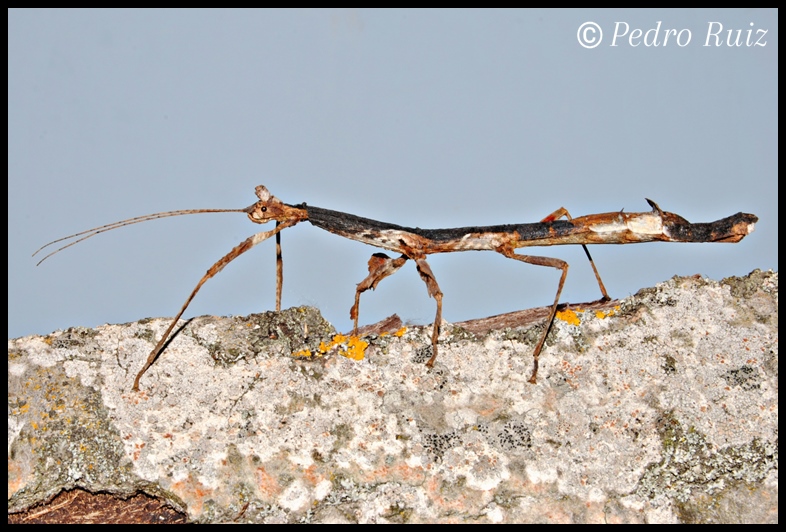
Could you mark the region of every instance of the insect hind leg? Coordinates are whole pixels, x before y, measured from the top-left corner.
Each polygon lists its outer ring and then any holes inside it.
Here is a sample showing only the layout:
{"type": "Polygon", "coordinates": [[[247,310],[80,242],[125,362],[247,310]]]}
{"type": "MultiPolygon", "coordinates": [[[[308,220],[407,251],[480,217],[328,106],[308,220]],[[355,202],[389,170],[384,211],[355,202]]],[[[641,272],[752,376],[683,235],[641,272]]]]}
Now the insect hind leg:
{"type": "MultiPolygon", "coordinates": [[[[602,296],[601,301],[610,301],[611,299],[607,292],[594,262],[586,245],[581,245],[589,261],[599,286],[602,296]]],[[[541,220],[541,222],[549,222],[557,220],[564,216],[567,220],[571,221],[573,220],[568,211],[563,207],[561,207],[541,220]]]]}
{"type": "Polygon", "coordinates": [[[539,364],[539,356],[552,325],[555,317],[559,300],[567,275],[569,266],[567,262],[561,260],[556,258],[537,256],[521,255],[517,254],[511,249],[500,249],[500,253],[509,258],[535,265],[553,267],[561,270],[562,274],[559,283],[546,325],[546,327],[533,353],[534,363],[532,374],[529,379],[529,383],[536,384],[539,364]]]}

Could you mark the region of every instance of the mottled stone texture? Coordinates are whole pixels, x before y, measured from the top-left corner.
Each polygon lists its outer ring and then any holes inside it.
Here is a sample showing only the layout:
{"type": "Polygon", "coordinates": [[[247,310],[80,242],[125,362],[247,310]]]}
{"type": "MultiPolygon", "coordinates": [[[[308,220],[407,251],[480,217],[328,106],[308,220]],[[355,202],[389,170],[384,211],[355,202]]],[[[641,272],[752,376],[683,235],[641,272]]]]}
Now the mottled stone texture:
{"type": "Polygon", "coordinates": [[[423,365],[430,355],[430,327],[416,327],[363,338],[368,344],[337,336],[315,309],[303,308],[236,318],[199,317],[189,321],[142,380],[142,393],[130,392],[133,378],[168,323],[164,318],[88,329],[77,328],[8,341],[8,511],[19,511],[73,487],[122,495],[144,492],[167,501],[198,522],[778,522],[778,274],[756,271],[745,277],[715,281],[699,278],[675,278],[600,311],[573,309],[559,314],[542,354],[538,385],[529,384],[533,347],[543,322],[480,334],[444,323],[439,360],[431,372],[423,365]]]}

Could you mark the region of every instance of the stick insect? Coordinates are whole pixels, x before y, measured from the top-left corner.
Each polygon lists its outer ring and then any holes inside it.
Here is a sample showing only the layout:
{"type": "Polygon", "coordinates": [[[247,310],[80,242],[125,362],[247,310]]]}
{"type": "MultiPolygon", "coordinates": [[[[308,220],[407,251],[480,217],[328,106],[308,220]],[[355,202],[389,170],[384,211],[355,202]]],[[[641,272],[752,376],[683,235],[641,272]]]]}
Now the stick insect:
{"type": "Polygon", "coordinates": [[[533,370],[528,382],[536,383],[539,357],[555,317],[560,297],[568,273],[568,264],[562,260],[548,257],[517,254],[515,249],[525,247],[577,244],[583,247],[597,280],[602,296],[601,301],[610,299],[588,249],[587,244],[623,244],[659,241],[672,242],[738,242],[753,231],[758,218],[752,214],[740,213],[709,223],[690,223],[679,215],[661,210],[655,202],[646,199],[653,211],[639,213],[611,212],[572,218],[565,208],[558,209],[538,222],[532,223],[441,229],[425,229],[405,227],[304,204],[286,205],[261,185],[256,187],[257,202],[244,209],[191,209],[150,214],[101,226],[50,242],[35,252],[33,256],[52,244],[75,239],[43,257],[38,264],[60,251],[98,234],[124,226],[166,217],[201,213],[242,212],[254,223],[277,222],[274,229],[257,233],[242,242],[214,264],[199,281],[149,356],[134,380],[133,390],[138,391],[141,378],[161,353],[177,323],[203,284],[241,254],[271,237],[276,236],[276,310],[280,311],[283,280],[283,263],[280,241],[280,231],[304,221],[335,234],[400,254],[396,259],[384,253],[374,253],[368,263],[369,275],[357,285],[350,316],[353,320],[353,334],[357,335],[360,297],[364,291],[376,288],[381,280],[395,273],[409,260],[413,260],[430,297],[436,300],[436,314],[431,335],[432,355],[426,365],[432,368],[437,357],[443,294],[426,259],[429,254],[476,250],[495,251],[508,258],[534,265],[552,267],[562,272],[545,327],[533,352],[533,370]]]}

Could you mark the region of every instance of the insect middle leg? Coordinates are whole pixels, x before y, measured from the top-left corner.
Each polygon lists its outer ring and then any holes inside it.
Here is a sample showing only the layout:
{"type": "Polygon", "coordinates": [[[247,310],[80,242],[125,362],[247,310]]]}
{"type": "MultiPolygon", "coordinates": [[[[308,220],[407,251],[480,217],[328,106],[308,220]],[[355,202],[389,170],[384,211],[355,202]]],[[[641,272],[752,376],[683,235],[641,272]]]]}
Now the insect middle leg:
{"type": "Polygon", "coordinates": [[[440,327],[441,323],[442,303],[443,295],[433,274],[430,267],[424,258],[416,259],[417,268],[422,280],[426,283],[429,296],[434,297],[437,303],[437,309],[432,332],[432,356],[426,364],[427,367],[432,368],[437,357],[438,351],[437,347],[440,327]]]}
{"type": "Polygon", "coordinates": [[[356,286],[355,302],[350,311],[350,316],[353,320],[353,335],[357,335],[360,295],[363,292],[369,289],[375,289],[379,282],[386,277],[390,276],[401,268],[408,259],[404,254],[395,260],[384,253],[374,253],[368,261],[368,265],[369,275],[356,286]]]}
{"type": "MultiPolygon", "coordinates": [[[[379,282],[399,270],[409,258],[404,255],[394,260],[384,253],[374,253],[368,263],[369,274],[362,282],[357,285],[354,304],[350,311],[350,316],[354,322],[353,335],[357,335],[360,294],[369,289],[375,289],[379,282]]],[[[427,363],[427,367],[433,367],[438,352],[437,345],[441,320],[443,294],[440,289],[433,273],[425,258],[420,258],[415,261],[421,278],[426,284],[429,296],[434,297],[437,302],[437,309],[432,334],[432,356],[427,363]]]]}

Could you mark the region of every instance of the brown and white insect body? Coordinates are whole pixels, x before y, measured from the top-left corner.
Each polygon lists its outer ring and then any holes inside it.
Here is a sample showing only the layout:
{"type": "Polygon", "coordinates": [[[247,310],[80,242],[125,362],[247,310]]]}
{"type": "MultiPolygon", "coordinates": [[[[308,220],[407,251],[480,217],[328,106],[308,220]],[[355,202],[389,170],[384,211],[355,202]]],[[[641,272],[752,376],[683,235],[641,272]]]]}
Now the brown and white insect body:
{"type": "Polygon", "coordinates": [[[595,273],[603,300],[610,299],[587,249],[586,244],[624,244],[659,241],[670,242],[737,242],[752,232],[758,219],[755,215],[740,213],[709,223],[691,223],[678,215],[661,210],[653,201],[647,200],[653,211],[640,213],[611,212],[571,218],[567,210],[560,208],[539,222],[518,224],[440,229],[410,228],[317,207],[285,204],[260,185],[256,187],[257,202],[244,209],[203,209],[174,211],[143,216],[109,224],[54,241],[39,249],[36,254],[47,246],[73,238],[79,238],[44,257],[38,264],[59,251],[100,233],[123,226],[165,217],[210,212],[245,212],[252,222],[262,224],[275,220],[276,226],[273,230],[257,233],[242,242],[214,264],[200,280],[150,355],[134,381],[133,389],[138,390],[141,377],[158,357],[181,316],[203,284],[236,258],[261,242],[276,236],[277,267],[276,310],[280,310],[283,275],[283,264],[280,245],[280,231],[304,221],[335,234],[400,254],[396,259],[382,253],[374,253],[368,263],[369,275],[356,286],[355,300],[350,313],[357,334],[360,296],[366,290],[376,288],[380,281],[396,272],[409,260],[414,261],[418,272],[426,285],[428,293],[437,303],[436,314],[432,330],[432,356],[426,365],[432,367],[437,357],[443,295],[426,258],[430,254],[475,250],[495,251],[509,258],[534,265],[552,267],[561,270],[561,276],[544,332],[534,350],[534,368],[529,382],[536,383],[539,356],[555,316],[568,270],[567,262],[555,258],[517,254],[515,250],[522,247],[565,245],[582,245],[595,273]]]}

